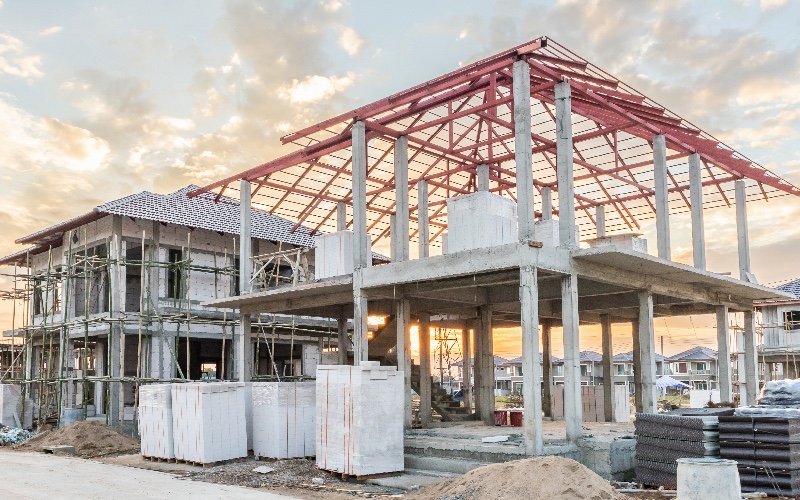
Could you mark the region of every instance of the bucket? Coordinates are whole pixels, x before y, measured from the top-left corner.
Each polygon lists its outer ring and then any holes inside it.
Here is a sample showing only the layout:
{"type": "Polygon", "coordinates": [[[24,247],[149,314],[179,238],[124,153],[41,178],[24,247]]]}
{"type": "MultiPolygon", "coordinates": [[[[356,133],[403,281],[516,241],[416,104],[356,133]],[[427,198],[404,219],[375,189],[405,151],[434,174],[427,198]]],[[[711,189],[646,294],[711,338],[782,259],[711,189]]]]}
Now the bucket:
{"type": "Polygon", "coordinates": [[[494,415],[495,421],[495,425],[498,426],[503,426],[507,425],[507,411],[505,410],[495,410],[494,415]]]}
{"type": "Polygon", "coordinates": [[[512,410],[509,412],[510,416],[510,425],[516,427],[522,427],[524,418],[523,417],[523,410],[512,410]]]}
{"type": "Polygon", "coordinates": [[[682,458],[677,460],[677,500],[738,500],[742,498],[740,480],[736,461],[723,459],[707,458],[682,458]]]}

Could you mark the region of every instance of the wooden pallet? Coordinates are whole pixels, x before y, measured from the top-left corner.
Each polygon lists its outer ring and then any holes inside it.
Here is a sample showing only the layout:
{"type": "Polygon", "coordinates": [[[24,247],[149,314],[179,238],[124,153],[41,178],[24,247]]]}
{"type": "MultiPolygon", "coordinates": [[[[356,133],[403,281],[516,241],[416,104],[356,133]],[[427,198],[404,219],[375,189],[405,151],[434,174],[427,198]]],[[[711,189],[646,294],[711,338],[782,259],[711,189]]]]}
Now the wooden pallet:
{"type": "Polygon", "coordinates": [[[154,462],[160,462],[184,464],[198,467],[209,468],[225,464],[242,462],[247,460],[247,457],[243,457],[229,460],[205,463],[174,458],[170,459],[166,459],[157,457],[153,457],[143,456],[144,460],[154,462]]]}
{"type": "Polygon", "coordinates": [[[380,478],[397,476],[403,473],[401,471],[383,473],[379,473],[366,475],[355,475],[343,473],[339,471],[330,470],[326,469],[319,469],[329,473],[333,476],[346,480],[353,479],[357,481],[362,481],[370,479],[376,479],[380,478]]]}
{"type": "Polygon", "coordinates": [[[172,463],[176,463],[176,459],[174,458],[167,458],[157,457],[143,456],[143,460],[153,462],[172,463]]]}

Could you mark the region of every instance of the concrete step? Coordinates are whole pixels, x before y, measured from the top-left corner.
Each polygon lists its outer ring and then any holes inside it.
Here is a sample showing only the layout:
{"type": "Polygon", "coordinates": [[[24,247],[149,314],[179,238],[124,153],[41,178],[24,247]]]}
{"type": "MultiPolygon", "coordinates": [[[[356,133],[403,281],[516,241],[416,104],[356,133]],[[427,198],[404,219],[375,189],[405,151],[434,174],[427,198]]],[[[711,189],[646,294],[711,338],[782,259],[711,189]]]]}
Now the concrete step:
{"type": "Polygon", "coordinates": [[[457,475],[464,474],[476,468],[490,464],[467,459],[436,457],[424,456],[413,454],[405,454],[404,460],[406,469],[422,469],[457,475]]]}

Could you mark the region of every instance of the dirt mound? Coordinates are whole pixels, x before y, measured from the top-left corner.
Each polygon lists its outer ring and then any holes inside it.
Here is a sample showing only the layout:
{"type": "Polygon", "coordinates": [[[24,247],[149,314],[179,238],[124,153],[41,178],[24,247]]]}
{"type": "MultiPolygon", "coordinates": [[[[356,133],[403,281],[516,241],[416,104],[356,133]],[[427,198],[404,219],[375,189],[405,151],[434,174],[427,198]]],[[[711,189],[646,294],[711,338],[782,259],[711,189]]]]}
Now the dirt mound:
{"type": "Polygon", "coordinates": [[[22,450],[28,450],[41,451],[45,446],[62,445],[69,445],[74,447],[79,456],[93,456],[136,451],[140,449],[139,441],[129,436],[124,435],[97,421],[81,421],[55,431],[44,431],[16,447],[22,450]]]}
{"type": "Polygon", "coordinates": [[[417,500],[495,500],[505,498],[578,499],[591,500],[613,500],[629,498],[613,490],[609,483],[586,467],[575,461],[561,457],[547,456],[495,464],[472,470],[462,477],[449,480],[424,488],[410,498],[417,500]]]}

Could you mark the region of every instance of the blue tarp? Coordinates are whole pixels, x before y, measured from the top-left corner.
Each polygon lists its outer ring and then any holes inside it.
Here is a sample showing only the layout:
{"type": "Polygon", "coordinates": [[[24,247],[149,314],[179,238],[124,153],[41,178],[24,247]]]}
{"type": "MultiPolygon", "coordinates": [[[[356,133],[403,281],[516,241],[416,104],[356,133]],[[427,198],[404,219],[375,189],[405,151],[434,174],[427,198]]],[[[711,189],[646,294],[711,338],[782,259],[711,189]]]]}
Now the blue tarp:
{"type": "Polygon", "coordinates": [[[674,379],[668,376],[662,376],[656,380],[656,387],[659,388],[677,387],[690,388],[690,386],[684,383],[674,379]]]}

